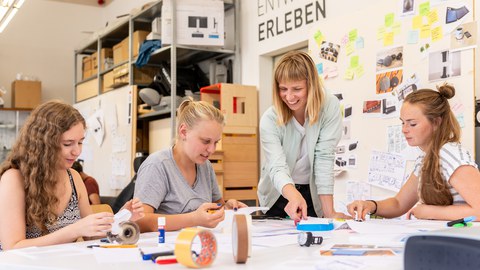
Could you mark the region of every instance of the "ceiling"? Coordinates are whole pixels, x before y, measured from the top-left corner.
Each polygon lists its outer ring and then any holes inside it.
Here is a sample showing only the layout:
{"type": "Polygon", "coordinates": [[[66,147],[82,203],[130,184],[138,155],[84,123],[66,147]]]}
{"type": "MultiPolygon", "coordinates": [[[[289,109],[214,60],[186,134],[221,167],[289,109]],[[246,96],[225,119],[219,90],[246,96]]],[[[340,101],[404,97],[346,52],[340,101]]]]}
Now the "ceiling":
{"type": "MultiPolygon", "coordinates": [[[[65,3],[78,4],[91,6],[102,7],[106,6],[112,2],[114,0],[103,0],[103,1],[104,3],[103,5],[99,5],[99,0],[50,0],[51,1],[61,2],[65,3]]],[[[100,0],[101,2],[102,0],[100,0]]]]}

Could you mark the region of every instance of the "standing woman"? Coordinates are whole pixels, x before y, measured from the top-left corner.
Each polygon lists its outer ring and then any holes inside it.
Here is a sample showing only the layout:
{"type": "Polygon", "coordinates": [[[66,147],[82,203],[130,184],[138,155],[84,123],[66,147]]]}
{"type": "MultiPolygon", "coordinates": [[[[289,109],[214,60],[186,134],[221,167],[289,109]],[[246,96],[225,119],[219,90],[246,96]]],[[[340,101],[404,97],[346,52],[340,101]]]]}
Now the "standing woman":
{"type": "Polygon", "coordinates": [[[445,83],[435,91],[431,89],[422,89],[408,95],[405,99],[401,109],[400,116],[402,123],[402,131],[409,145],[420,149],[423,153],[416,159],[413,171],[407,181],[395,196],[379,201],[355,201],[348,205],[348,210],[352,215],[356,210],[364,220],[366,214],[372,213],[389,218],[397,217],[407,213],[407,218],[413,216],[418,219],[453,220],[475,215],[480,218],[480,173],[472,156],[460,143],[460,126],[447,101],[455,95],[455,88],[445,83]]]}
{"type": "MultiPolygon", "coordinates": [[[[38,106],[29,117],[22,128],[17,140],[6,160],[0,167],[0,249],[7,249],[51,245],[72,242],[81,237],[103,237],[110,230],[113,219],[113,213],[102,213],[92,214],[85,186],[79,174],[70,168],[82,151],[82,145],[85,135],[85,120],[77,110],[68,104],[56,101],[51,101],[38,106]]],[[[135,199],[126,203],[124,207],[133,212],[131,220],[135,220],[143,216],[142,203],[135,199]]]]}
{"type": "Polygon", "coordinates": [[[308,217],[348,218],[348,216],[335,211],[333,199],[334,181],[333,169],[334,165],[334,152],[342,133],[342,118],[338,98],[326,92],[322,83],[319,79],[314,62],[307,53],[299,51],[292,51],[283,56],[275,68],[273,87],[273,105],[263,114],[260,124],[260,137],[265,157],[262,169],[258,192],[260,204],[270,208],[265,214],[271,216],[288,216],[297,221],[308,217]]]}
{"type": "Polygon", "coordinates": [[[214,227],[224,219],[224,205],[226,209],[236,209],[247,205],[232,199],[225,202],[221,195],[213,168],[208,158],[215,152],[216,146],[221,138],[224,124],[224,116],[218,109],[204,101],[194,101],[189,99],[182,102],[178,109],[177,138],[174,146],[151,154],[142,164],[138,171],[134,195],[144,202],[145,216],[139,223],[142,232],[157,230],[157,219],[162,216],[166,218],[166,230],[170,231],[195,226],[214,227]]]}

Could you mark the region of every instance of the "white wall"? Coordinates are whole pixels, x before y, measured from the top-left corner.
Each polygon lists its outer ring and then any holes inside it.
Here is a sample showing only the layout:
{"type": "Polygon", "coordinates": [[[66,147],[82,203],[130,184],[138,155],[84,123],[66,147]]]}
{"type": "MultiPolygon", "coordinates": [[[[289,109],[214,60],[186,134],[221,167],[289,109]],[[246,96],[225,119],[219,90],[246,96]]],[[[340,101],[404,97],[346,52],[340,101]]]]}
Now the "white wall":
{"type": "Polygon", "coordinates": [[[0,86],[4,86],[8,92],[4,97],[6,107],[11,107],[11,84],[17,73],[34,76],[42,81],[42,100],[61,99],[69,103],[73,101],[74,50],[96,30],[103,29],[108,21],[115,20],[116,16],[128,13],[134,9],[139,10],[143,4],[152,1],[144,0],[116,0],[106,7],[97,7],[42,0],[27,0],[5,30],[0,35],[0,86]]]}
{"type": "MultiPolygon", "coordinates": [[[[292,11],[299,8],[305,10],[306,5],[317,2],[323,3],[323,0],[283,1],[275,1],[259,0],[257,1],[242,1],[241,14],[242,25],[241,40],[242,72],[242,84],[255,85],[259,88],[259,103],[260,117],[267,108],[272,104],[271,92],[273,61],[271,57],[290,50],[303,47],[307,45],[308,36],[314,25],[321,25],[323,18],[315,22],[308,25],[304,24],[299,28],[262,41],[258,41],[258,24],[269,19],[278,20],[282,22],[286,11],[292,11]],[[264,7],[272,2],[276,5],[273,9],[264,7]]],[[[348,15],[363,10],[375,12],[375,7],[382,0],[368,1],[325,0],[326,10],[326,20],[338,21],[339,18],[348,18],[348,15]]],[[[345,181],[337,181],[335,187],[336,206],[340,205],[338,200],[345,200],[346,191],[345,186],[345,181]]],[[[372,188],[372,196],[376,197],[387,196],[395,193],[377,188],[372,188]]],[[[476,15],[480,10],[479,5],[475,5],[476,15]]],[[[475,60],[477,66],[480,62],[478,55],[475,60]]],[[[368,20],[369,12],[365,12],[365,20],[368,20]]],[[[477,67],[476,74],[477,78],[480,76],[480,72],[477,67]]],[[[480,93],[480,88],[477,84],[476,89],[476,93],[480,93]]],[[[368,175],[363,175],[365,181],[368,175]]],[[[401,2],[397,1],[400,8],[401,2]]]]}

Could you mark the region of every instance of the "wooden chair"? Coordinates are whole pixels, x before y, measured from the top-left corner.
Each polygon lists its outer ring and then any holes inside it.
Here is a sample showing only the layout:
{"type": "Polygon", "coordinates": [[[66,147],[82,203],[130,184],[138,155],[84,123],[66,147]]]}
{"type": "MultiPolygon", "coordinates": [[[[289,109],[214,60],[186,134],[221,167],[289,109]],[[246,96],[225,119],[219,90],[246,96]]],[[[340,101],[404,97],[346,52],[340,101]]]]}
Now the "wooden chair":
{"type": "Polygon", "coordinates": [[[94,205],[91,205],[91,206],[93,213],[107,212],[112,213],[113,213],[113,211],[110,205],[106,204],[98,204],[94,205]]]}

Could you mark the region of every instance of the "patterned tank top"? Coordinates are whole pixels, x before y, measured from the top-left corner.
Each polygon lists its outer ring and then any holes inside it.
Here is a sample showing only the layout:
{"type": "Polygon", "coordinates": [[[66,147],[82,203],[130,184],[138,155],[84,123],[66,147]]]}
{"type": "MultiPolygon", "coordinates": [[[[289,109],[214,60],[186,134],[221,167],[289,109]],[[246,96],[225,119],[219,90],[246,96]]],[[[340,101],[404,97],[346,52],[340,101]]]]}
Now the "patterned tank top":
{"type": "MultiPolygon", "coordinates": [[[[62,228],[74,223],[80,219],[81,219],[79,206],[78,201],[78,197],[71,172],[68,169],[67,171],[72,189],[72,194],[69,202],[63,213],[59,216],[58,216],[56,221],[52,224],[45,224],[49,234],[50,233],[54,232],[62,228]]],[[[27,225],[26,230],[26,239],[36,238],[42,236],[42,233],[40,229],[34,225],[27,225]]]]}

